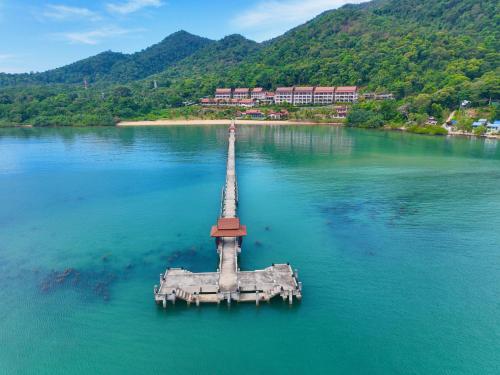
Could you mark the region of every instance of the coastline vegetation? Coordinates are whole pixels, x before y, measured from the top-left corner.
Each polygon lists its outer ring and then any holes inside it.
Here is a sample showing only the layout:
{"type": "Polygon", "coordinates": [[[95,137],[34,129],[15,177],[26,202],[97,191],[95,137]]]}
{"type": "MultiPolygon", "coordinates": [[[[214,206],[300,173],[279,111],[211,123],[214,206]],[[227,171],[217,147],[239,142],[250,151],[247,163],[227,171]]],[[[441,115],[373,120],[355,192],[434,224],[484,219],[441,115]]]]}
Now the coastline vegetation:
{"type": "MultiPolygon", "coordinates": [[[[452,2],[445,0],[375,0],[329,11],[273,40],[258,44],[235,34],[215,42],[183,32],[175,33],[156,45],[131,55],[107,52],[49,72],[26,74],[0,74],[0,126],[29,124],[36,126],[71,126],[112,125],[121,120],[148,119],[212,118],[216,116],[232,116],[237,110],[233,108],[222,110],[203,109],[197,106],[184,106],[212,93],[216,87],[261,87],[271,90],[279,86],[308,84],[330,86],[355,84],[370,92],[393,92],[397,100],[378,102],[361,102],[353,106],[346,122],[348,126],[371,128],[389,127],[396,128],[406,127],[422,132],[433,132],[412,127],[424,125],[429,115],[443,123],[465,98],[476,108],[485,108],[490,101],[499,101],[500,95],[499,39],[498,16],[500,12],[498,1],[457,0],[452,2]]],[[[316,108],[290,109],[290,118],[324,121],[330,116],[327,110],[316,108]]],[[[458,125],[470,130],[471,122],[464,118],[458,125]]]]}

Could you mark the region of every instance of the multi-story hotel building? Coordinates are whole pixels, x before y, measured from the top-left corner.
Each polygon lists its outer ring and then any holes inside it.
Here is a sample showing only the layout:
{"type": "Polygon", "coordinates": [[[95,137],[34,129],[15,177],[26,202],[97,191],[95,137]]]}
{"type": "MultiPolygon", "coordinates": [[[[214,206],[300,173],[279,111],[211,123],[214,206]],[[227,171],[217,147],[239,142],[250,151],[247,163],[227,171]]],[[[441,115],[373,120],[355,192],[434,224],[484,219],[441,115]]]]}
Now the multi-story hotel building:
{"type": "Polygon", "coordinates": [[[235,88],[233,94],[233,98],[238,99],[246,99],[250,97],[250,89],[248,88],[235,88]]]}
{"type": "Polygon", "coordinates": [[[335,87],[319,87],[319,86],[315,88],[314,93],[314,104],[324,105],[328,104],[332,104],[334,101],[335,87]]]}
{"type": "MultiPolygon", "coordinates": [[[[288,103],[296,105],[307,105],[311,104],[324,105],[335,103],[352,103],[358,101],[358,86],[326,87],[319,86],[315,87],[311,86],[305,87],[298,86],[296,87],[278,87],[275,93],[267,92],[262,88],[238,88],[234,89],[228,88],[217,88],[215,94],[215,99],[226,101],[230,99],[242,100],[243,99],[250,99],[256,102],[270,104],[274,103],[279,104],[288,103]]],[[[392,98],[392,94],[386,94],[383,98],[380,94],[380,99],[387,99],[392,98]]]]}
{"type": "Polygon", "coordinates": [[[265,94],[265,99],[262,101],[266,104],[273,104],[275,101],[275,93],[270,91],[267,91],[265,94]]]}
{"type": "Polygon", "coordinates": [[[312,104],[313,102],[313,97],[314,87],[296,87],[294,88],[293,97],[293,104],[295,105],[299,105],[312,104]]]}
{"type": "Polygon", "coordinates": [[[278,87],[275,93],[274,100],[276,104],[288,103],[293,104],[294,88],[292,87],[278,87]]]}
{"type": "Polygon", "coordinates": [[[215,94],[215,99],[230,99],[232,96],[232,89],[228,88],[217,88],[215,94]]]}
{"type": "Polygon", "coordinates": [[[266,93],[264,89],[260,87],[256,87],[258,88],[253,88],[251,91],[251,99],[258,100],[265,100],[266,98],[266,93]]]}
{"type": "Polygon", "coordinates": [[[347,86],[345,87],[337,87],[335,91],[335,101],[338,102],[344,102],[349,103],[356,102],[358,99],[358,90],[357,86],[347,86]]]}

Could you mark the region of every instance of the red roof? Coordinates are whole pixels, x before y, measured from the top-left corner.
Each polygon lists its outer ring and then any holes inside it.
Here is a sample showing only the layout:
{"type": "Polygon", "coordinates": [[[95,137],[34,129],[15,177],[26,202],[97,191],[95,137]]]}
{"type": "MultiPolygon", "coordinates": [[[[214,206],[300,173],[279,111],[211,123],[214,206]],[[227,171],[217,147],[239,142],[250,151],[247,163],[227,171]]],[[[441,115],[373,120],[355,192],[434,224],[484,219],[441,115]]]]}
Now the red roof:
{"type": "Polygon", "coordinates": [[[336,92],[356,92],[358,90],[357,86],[347,86],[343,87],[337,87],[336,92]]]}
{"type": "Polygon", "coordinates": [[[228,88],[217,88],[216,91],[217,94],[230,94],[232,90],[233,89],[228,88]]]}
{"type": "Polygon", "coordinates": [[[314,89],[314,87],[295,87],[295,92],[310,92],[312,93],[314,89]]]}
{"type": "Polygon", "coordinates": [[[273,92],[266,92],[266,96],[269,97],[274,97],[275,95],[275,93],[273,92]]]}
{"type": "Polygon", "coordinates": [[[248,88],[236,88],[234,91],[234,93],[248,93],[250,89],[248,88]]]}
{"type": "Polygon", "coordinates": [[[318,93],[333,93],[335,91],[335,87],[323,87],[319,86],[315,88],[315,92],[318,93]]]}
{"type": "Polygon", "coordinates": [[[276,93],[292,93],[293,91],[293,87],[278,87],[276,91],[276,93]]]}
{"type": "Polygon", "coordinates": [[[253,109],[249,110],[248,110],[244,113],[247,114],[263,114],[263,112],[259,110],[253,109]]]}
{"type": "Polygon", "coordinates": [[[211,234],[210,232],[211,237],[239,237],[246,236],[247,234],[246,226],[240,224],[239,218],[219,218],[217,225],[214,225],[211,229],[211,234]]]}
{"type": "Polygon", "coordinates": [[[254,103],[254,99],[250,99],[246,98],[247,99],[239,99],[238,102],[241,103],[254,103]]]}
{"type": "Polygon", "coordinates": [[[252,91],[254,93],[260,93],[264,91],[264,89],[260,87],[256,87],[258,88],[253,88],[252,91]]]}

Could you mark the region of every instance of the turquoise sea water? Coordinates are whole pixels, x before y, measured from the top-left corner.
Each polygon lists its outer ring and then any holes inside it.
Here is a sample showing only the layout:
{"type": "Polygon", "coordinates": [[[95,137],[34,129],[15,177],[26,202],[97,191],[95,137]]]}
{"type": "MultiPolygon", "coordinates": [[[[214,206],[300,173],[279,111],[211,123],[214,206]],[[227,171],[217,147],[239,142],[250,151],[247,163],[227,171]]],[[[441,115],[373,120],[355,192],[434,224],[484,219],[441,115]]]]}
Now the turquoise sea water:
{"type": "Polygon", "coordinates": [[[240,217],[249,229],[241,257],[242,269],[264,268],[274,262],[292,262],[304,284],[302,303],[290,307],[280,300],[257,307],[250,305],[187,307],[178,305],[166,312],[153,303],[153,286],[167,266],[182,266],[194,271],[213,271],[218,258],[208,232],[217,215],[225,170],[227,131],[225,127],[94,129],[0,129],[0,374],[426,374],[500,374],[500,144],[495,141],[417,136],[405,134],[320,127],[240,127],[236,155],[240,194],[240,217]]]}

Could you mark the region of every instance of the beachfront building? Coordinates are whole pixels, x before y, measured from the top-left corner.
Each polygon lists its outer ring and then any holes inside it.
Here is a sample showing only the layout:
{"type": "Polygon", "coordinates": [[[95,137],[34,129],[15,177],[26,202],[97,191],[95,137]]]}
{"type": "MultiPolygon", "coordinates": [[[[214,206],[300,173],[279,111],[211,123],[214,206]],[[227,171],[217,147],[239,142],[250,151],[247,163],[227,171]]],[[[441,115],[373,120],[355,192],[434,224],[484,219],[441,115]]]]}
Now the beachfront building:
{"type": "Polygon", "coordinates": [[[348,103],[352,103],[357,101],[358,99],[358,90],[357,86],[344,86],[340,87],[337,87],[335,91],[335,102],[348,103]]]}
{"type": "Polygon", "coordinates": [[[438,121],[435,117],[431,116],[427,119],[426,124],[427,125],[437,125],[438,123],[438,121]]]}
{"type": "Polygon", "coordinates": [[[250,98],[250,89],[248,88],[236,88],[235,90],[234,88],[233,97],[235,99],[245,99],[250,98]]]}
{"type": "Polygon", "coordinates": [[[497,120],[492,123],[488,123],[487,126],[487,131],[490,133],[500,133],[500,120],[497,120]]]}
{"type": "Polygon", "coordinates": [[[289,103],[291,104],[293,103],[294,89],[293,87],[278,87],[275,94],[274,98],[274,102],[277,104],[289,103]]]}
{"type": "Polygon", "coordinates": [[[286,110],[282,110],[278,112],[270,112],[268,116],[270,120],[282,120],[288,118],[289,112],[286,110]]]}
{"type": "Polygon", "coordinates": [[[247,111],[242,113],[243,116],[247,116],[253,119],[259,120],[257,119],[263,119],[266,117],[264,113],[262,111],[255,109],[250,109],[252,110],[247,110],[247,111]]]}
{"type": "Polygon", "coordinates": [[[226,106],[241,107],[250,108],[255,106],[255,101],[252,99],[227,99],[205,98],[200,99],[200,104],[203,106],[226,106]]]}
{"type": "Polygon", "coordinates": [[[312,104],[313,102],[313,97],[314,87],[300,87],[300,86],[294,88],[293,97],[293,104],[296,105],[303,105],[312,104]]]}
{"type": "Polygon", "coordinates": [[[348,107],[344,105],[339,105],[341,106],[334,106],[335,112],[336,110],[336,115],[333,116],[333,118],[337,118],[340,119],[346,118],[348,113],[348,107]]]}
{"type": "Polygon", "coordinates": [[[255,106],[255,100],[246,98],[244,99],[232,99],[237,101],[234,103],[238,106],[250,108],[255,106]]]}
{"type": "Polygon", "coordinates": [[[477,121],[473,122],[472,127],[475,128],[482,127],[486,127],[488,122],[487,119],[480,119],[477,121]]]}
{"type": "Polygon", "coordinates": [[[250,95],[251,99],[257,100],[261,101],[266,99],[266,93],[264,89],[260,87],[256,87],[258,88],[253,88],[250,95]]]}
{"type": "Polygon", "coordinates": [[[231,99],[232,95],[232,89],[228,88],[217,88],[215,94],[215,99],[231,99]]]}
{"type": "Polygon", "coordinates": [[[314,100],[314,104],[323,105],[332,104],[334,101],[335,87],[321,87],[319,86],[314,89],[314,94],[313,96],[314,100]]]}

